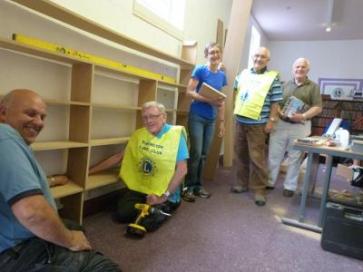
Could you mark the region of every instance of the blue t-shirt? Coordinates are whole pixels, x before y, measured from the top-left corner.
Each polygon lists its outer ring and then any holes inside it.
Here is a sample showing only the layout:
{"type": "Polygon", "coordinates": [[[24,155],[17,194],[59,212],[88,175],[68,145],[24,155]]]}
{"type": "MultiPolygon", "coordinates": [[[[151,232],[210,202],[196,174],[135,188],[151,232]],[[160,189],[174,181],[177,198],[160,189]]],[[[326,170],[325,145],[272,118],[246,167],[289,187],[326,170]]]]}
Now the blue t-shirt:
{"type": "Polygon", "coordinates": [[[25,197],[33,195],[42,194],[54,209],[56,209],[56,205],[50,193],[46,176],[37,162],[29,146],[24,141],[18,132],[7,124],[0,124],[0,152],[1,156],[0,163],[0,252],[16,245],[27,239],[35,236],[17,220],[10,207],[19,200],[25,197]]]}
{"type": "MultiPolygon", "coordinates": [[[[207,65],[200,65],[195,67],[192,73],[192,78],[199,81],[198,82],[196,89],[198,93],[201,87],[204,82],[218,90],[221,91],[223,87],[227,85],[227,79],[224,71],[219,70],[215,72],[209,70],[207,65]]],[[[216,108],[208,103],[203,102],[199,101],[192,101],[190,109],[190,113],[199,115],[204,118],[212,120],[215,119],[217,113],[216,108]]]]}
{"type": "MultiPolygon", "coordinates": [[[[180,161],[187,160],[189,157],[188,149],[186,140],[183,133],[182,134],[179,141],[179,146],[176,161],[178,162],[180,161]]],[[[175,203],[179,203],[181,201],[181,197],[180,188],[177,188],[177,189],[174,193],[169,196],[168,201],[175,203]]],[[[156,137],[161,138],[165,133],[169,131],[172,126],[169,124],[165,124],[162,129],[156,136],[156,137]]]]}

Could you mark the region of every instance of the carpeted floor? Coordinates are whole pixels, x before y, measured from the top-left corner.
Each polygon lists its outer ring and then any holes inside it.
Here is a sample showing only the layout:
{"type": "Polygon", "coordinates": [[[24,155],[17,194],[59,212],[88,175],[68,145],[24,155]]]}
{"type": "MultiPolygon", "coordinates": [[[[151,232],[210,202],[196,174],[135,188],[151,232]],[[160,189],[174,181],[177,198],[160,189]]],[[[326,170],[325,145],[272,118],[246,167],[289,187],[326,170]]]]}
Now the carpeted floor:
{"type": "MultiPolygon", "coordinates": [[[[234,178],[231,171],[220,169],[214,181],[206,182],[206,188],[214,195],[209,199],[199,199],[194,203],[183,202],[177,213],[156,232],[147,234],[143,240],[134,240],[124,237],[125,225],[117,224],[111,220],[111,211],[104,212],[85,218],[85,227],[93,246],[120,264],[124,271],[146,272],[183,271],[197,272],[210,271],[224,271],[228,272],[241,271],[249,272],[280,271],[293,272],[304,271],[327,271],[331,272],[340,271],[358,272],[363,271],[363,262],[358,260],[324,251],[320,246],[320,234],[287,226],[280,222],[280,218],[285,216],[296,218],[300,197],[296,195],[292,198],[286,198],[282,196],[282,185],[280,181],[275,189],[269,193],[267,197],[268,201],[266,207],[257,207],[252,200],[252,195],[248,193],[238,194],[229,193],[230,184],[234,178]]],[[[307,222],[317,222],[319,202],[310,198],[308,202],[307,222]]],[[[340,186],[342,181],[333,180],[331,187],[340,186]]]]}

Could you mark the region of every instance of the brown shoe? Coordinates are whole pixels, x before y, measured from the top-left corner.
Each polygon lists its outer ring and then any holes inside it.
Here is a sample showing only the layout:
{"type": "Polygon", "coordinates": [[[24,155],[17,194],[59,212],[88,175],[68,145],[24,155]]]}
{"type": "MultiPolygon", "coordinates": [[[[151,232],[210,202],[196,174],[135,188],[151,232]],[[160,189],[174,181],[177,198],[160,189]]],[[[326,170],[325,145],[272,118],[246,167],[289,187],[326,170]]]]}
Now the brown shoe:
{"type": "Polygon", "coordinates": [[[286,197],[292,197],[294,195],[294,191],[286,189],[284,189],[283,192],[283,196],[286,197]]]}
{"type": "Polygon", "coordinates": [[[258,206],[264,206],[266,204],[266,200],[265,196],[264,196],[261,194],[255,194],[255,204],[258,206]]]}
{"type": "Polygon", "coordinates": [[[243,193],[248,191],[248,189],[249,188],[238,185],[233,186],[231,188],[231,192],[234,193],[243,193]]]}

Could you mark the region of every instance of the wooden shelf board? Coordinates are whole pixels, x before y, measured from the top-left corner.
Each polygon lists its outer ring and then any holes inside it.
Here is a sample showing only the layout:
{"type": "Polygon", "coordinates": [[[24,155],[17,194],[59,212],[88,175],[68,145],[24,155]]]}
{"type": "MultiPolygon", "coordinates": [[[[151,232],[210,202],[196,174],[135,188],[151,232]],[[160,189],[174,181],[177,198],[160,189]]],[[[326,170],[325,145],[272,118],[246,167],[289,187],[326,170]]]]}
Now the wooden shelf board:
{"type": "MultiPolygon", "coordinates": [[[[150,80],[155,80],[144,76],[138,75],[124,71],[119,70],[115,69],[105,66],[98,64],[94,67],[100,72],[109,72],[114,73],[133,78],[133,79],[138,81],[139,80],[145,79],[150,80]]],[[[115,79],[117,80],[121,80],[120,79],[110,76],[99,73],[97,75],[115,79]]]]}
{"type": "Polygon", "coordinates": [[[35,151],[53,150],[62,149],[77,148],[82,147],[86,147],[89,145],[86,143],[77,142],[69,141],[51,141],[47,142],[36,142],[31,145],[32,149],[35,151]]]}
{"type": "Polygon", "coordinates": [[[81,193],[83,190],[84,189],[80,186],[72,182],[68,182],[67,184],[60,186],[51,187],[50,189],[52,194],[54,198],[60,198],[71,195],[79,193],[81,193]]]}
{"type": "Polygon", "coordinates": [[[100,187],[119,182],[118,173],[114,172],[103,172],[103,173],[91,175],[89,176],[87,181],[86,184],[86,190],[91,190],[100,187]]]}
{"type": "Polygon", "coordinates": [[[165,85],[173,87],[182,88],[186,88],[187,86],[183,84],[173,83],[168,83],[163,81],[159,81],[160,86],[161,85],[165,85]]]}
{"type": "Polygon", "coordinates": [[[120,144],[127,143],[130,138],[131,137],[119,137],[115,138],[109,138],[97,139],[93,139],[90,141],[90,145],[94,147],[95,146],[109,145],[116,144],[120,144]]]}
{"type": "Polygon", "coordinates": [[[140,52],[158,58],[174,63],[178,64],[182,67],[192,69],[195,65],[187,61],[165,53],[158,49],[150,47],[135,40],[119,33],[111,29],[101,25],[91,20],[77,14],[67,9],[48,0],[39,0],[35,1],[21,0],[12,0],[12,1],[27,7],[55,19],[72,26],[106,39],[140,52]]]}
{"type": "Polygon", "coordinates": [[[130,111],[134,111],[141,110],[141,107],[133,106],[116,105],[110,104],[96,103],[92,103],[92,105],[93,107],[102,108],[116,109],[121,110],[130,111]]]}
{"type": "Polygon", "coordinates": [[[90,103],[86,102],[73,101],[69,101],[58,99],[44,99],[45,102],[50,105],[73,105],[86,106],[90,106],[90,103]]]}
{"type": "Polygon", "coordinates": [[[89,63],[85,61],[81,61],[77,59],[72,57],[68,57],[61,54],[53,53],[38,49],[30,46],[17,43],[11,40],[0,38],[0,48],[6,49],[21,53],[33,55],[34,56],[52,60],[56,61],[70,64],[81,63],[89,63]]]}

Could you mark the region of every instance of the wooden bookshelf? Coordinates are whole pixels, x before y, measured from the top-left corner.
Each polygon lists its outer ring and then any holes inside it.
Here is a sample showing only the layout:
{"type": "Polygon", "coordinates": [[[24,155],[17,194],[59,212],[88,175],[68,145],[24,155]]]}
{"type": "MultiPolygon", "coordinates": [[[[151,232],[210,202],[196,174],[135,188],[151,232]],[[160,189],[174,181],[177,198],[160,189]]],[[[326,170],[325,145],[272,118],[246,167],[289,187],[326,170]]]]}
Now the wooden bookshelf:
{"type": "Polygon", "coordinates": [[[317,116],[312,119],[312,135],[322,135],[326,127],[328,127],[334,118],[342,118],[345,122],[350,128],[350,134],[363,134],[363,100],[342,100],[332,99],[328,96],[323,96],[323,111],[317,116]]]}
{"type": "MultiPolygon", "coordinates": [[[[13,65],[8,70],[10,77],[2,77],[1,94],[13,88],[18,88],[18,81],[25,88],[30,88],[40,92],[48,106],[48,114],[45,127],[32,147],[36,155],[43,156],[39,161],[47,175],[61,173],[67,175],[72,182],[65,185],[51,188],[52,195],[61,203],[60,215],[82,223],[84,196],[87,191],[101,188],[119,182],[118,172],[109,172],[88,176],[89,166],[97,160],[102,160],[124,147],[135,129],[142,127],[141,116],[141,107],[146,101],[155,100],[164,103],[167,109],[168,119],[171,123],[186,125],[190,101],[186,94],[186,86],[195,63],[196,44],[183,45],[183,58],[172,56],[131,39],[97,24],[46,0],[32,1],[13,0],[17,3],[70,25],[127,47],[141,53],[149,55],[179,66],[179,83],[168,83],[143,76],[117,70],[59,53],[54,53],[31,46],[21,44],[8,39],[0,38],[0,54],[7,57],[5,62],[2,57],[1,66],[6,67],[13,65]],[[49,91],[41,82],[58,77],[60,71],[63,75],[61,81],[47,83],[51,86],[58,85],[49,91]],[[28,84],[30,72],[37,69],[43,71],[34,74],[36,83],[28,84]],[[21,69],[22,73],[17,72],[16,68],[21,69]],[[10,81],[16,77],[17,82],[10,81]]],[[[83,48],[73,48],[79,51],[83,48]]]]}

